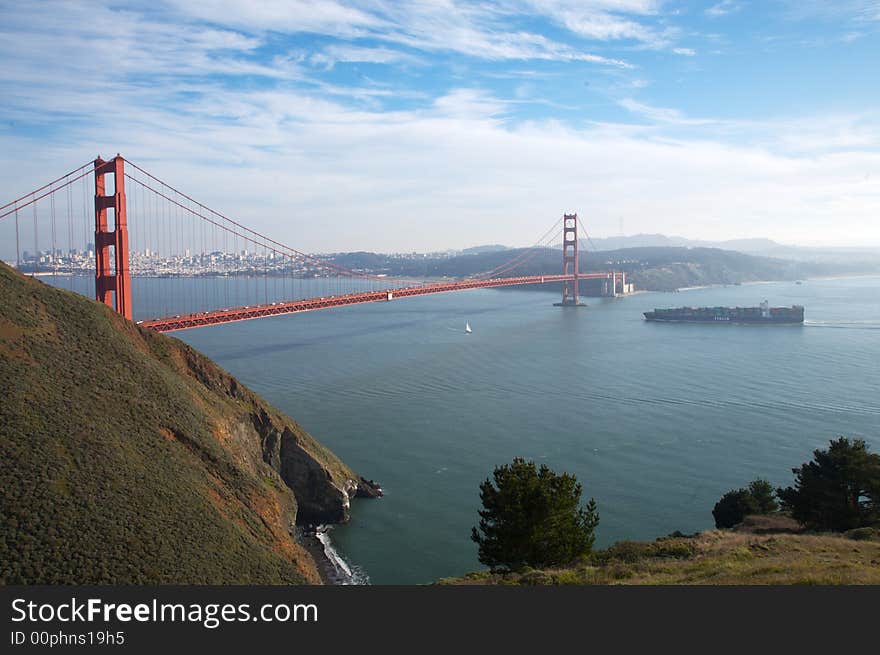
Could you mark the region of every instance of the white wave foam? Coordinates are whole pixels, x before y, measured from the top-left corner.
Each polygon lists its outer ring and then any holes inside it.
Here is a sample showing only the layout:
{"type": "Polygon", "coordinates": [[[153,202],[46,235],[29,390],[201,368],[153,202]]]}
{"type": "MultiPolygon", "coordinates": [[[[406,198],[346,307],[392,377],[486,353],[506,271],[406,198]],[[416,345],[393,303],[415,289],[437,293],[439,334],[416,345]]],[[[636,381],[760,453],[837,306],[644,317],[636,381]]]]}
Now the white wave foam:
{"type": "Polygon", "coordinates": [[[322,545],[324,555],[333,567],[335,571],[339,583],[343,585],[362,585],[369,584],[369,579],[365,572],[358,567],[348,563],[333,546],[329,534],[333,526],[319,525],[315,531],[315,536],[322,545]]]}
{"type": "Polygon", "coordinates": [[[880,321],[873,320],[851,321],[831,321],[805,320],[804,325],[808,327],[847,329],[873,330],[880,329],[880,321]]]}

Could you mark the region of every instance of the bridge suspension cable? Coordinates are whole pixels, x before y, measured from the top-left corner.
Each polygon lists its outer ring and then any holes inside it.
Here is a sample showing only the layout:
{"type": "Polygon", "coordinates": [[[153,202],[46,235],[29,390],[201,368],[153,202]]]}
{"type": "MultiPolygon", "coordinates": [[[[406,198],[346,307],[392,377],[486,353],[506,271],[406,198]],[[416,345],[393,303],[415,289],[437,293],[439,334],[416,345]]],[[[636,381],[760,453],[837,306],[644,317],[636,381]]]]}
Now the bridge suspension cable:
{"type": "Polygon", "coordinates": [[[557,231],[562,221],[560,217],[541,237],[534,245],[524,250],[518,255],[511,260],[488,271],[471,276],[476,279],[487,279],[493,277],[497,277],[504,273],[511,271],[527,263],[544,250],[549,249],[552,245],[553,236],[557,231]]]}
{"type": "Polygon", "coordinates": [[[360,271],[289,246],[205,205],[134,163],[118,155],[110,161],[94,160],[0,207],[0,218],[13,217],[11,221],[0,221],[0,258],[15,262],[16,268],[33,275],[49,276],[54,285],[62,279],[71,290],[97,297],[125,314],[161,330],[180,329],[284,313],[460,290],[565,281],[572,274],[554,275],[540,268],[537,272],[526,267],[554,247],[562,217],[556,221],[531,247],[515,251],[509,259],[489,270],[462,279],[408,280],[380,274],[367,262],[360,271]],[[120,297],[128,309],[120,310],[120,297]]]}
{"type": "Polygon", "coordinates": [[[247,227],[223,214],[207,206],[156,177],[129,160],[125,160],[130,166],[165,188],[192,203],[198,208],[229,224],[229,227],[191,209],[186,207],[163,193],[141,181],[127,176],[137,183],[169,201],[183,208],[201,218],[231,232],[237,234],[256,243],[269,244],[280,251],[313,263],[319,267],[348,276],[369,279],[383,279],[373,275],[359,272],[339,266],[313,255],[306,254],[247,227]]]}
{"type": "MultiPolygon", "coordinates": [[[[91,174],[93,170],[87,169],[83,172],[82,167],[67,175],[57,179],[13,201],[7,203],[0,208],[0,220],[13,214],[17,211],[25,208],[47,197],[48,197],[79,180],[91,174]]],[[[91,163],[86,165],[90,167],[91,163]]]]}

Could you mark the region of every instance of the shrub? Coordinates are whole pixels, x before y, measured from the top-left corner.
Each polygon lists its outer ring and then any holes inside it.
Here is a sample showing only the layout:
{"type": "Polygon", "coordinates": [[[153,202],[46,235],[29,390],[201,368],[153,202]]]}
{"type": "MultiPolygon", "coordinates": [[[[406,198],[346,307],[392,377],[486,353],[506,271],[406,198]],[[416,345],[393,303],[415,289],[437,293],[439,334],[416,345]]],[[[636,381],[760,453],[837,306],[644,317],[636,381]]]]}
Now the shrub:
{"type": "Polygon", "coordinates": [[[844,534],[847,538],[858,541],[880,541],[880,528],[868,527],[862,527],[860,528],[856,528],[845,532],[844,534]]]}
{"type": "Polygon", "coordinates": [[[774,497],[774,491],[771,483],[763,479],[756,479],[750,483],[748,487],[732,490],[724,494],[714,507],[712,513],[715,520],[716,527],[720,529],[730,528],[742,522],[746,515],[763,514],[769,514],[778,511],[778,505],[774,497]]]}
{"type": "Polygon", "coordinates": [[[603,551],[597,552],[595,556],[596,561],[600,563],[623,562],[632,563],[651,558],[664,558],[687,559],[694,555],[696,548],[688,538],[660,538],[652,542],[642,542],[625,540],[617,542],[603,551]]]}

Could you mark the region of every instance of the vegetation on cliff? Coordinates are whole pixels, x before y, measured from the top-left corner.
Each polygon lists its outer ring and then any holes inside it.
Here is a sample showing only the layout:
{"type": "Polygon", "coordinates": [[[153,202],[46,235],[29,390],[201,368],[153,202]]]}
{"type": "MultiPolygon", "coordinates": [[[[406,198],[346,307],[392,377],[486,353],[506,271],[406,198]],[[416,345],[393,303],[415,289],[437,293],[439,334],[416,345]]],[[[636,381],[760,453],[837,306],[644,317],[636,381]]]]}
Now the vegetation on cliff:
{"type": "MultiPolygon", "coordinates": [[[[766,480],[756,479],[746,488],[732,490],[723,495],[712,511],[717,527],[732,530],[716,530],[689,536],[678,533],[651,542],[621,541],[602,551],[582,551],[578,557],[537,562],[507,559],[509,570],[500,570],[490,558],[486,560],[480,540],[480,561],[491,566],[492,570],[439,581],[448,584],[880,584],[880,455],[870,453],[864,440],[841,437],[831,441],[828,449],[815,449],[813,460],[791,470],[795,475],[795,486],[776,489],[766,480]]],[[[485,507],[488,491],[493,515],[503,514],[509,524],[539,527],[529,522],[532,507],[542,502],[523,502],[523,494],[498,495],[488,480],[480,487],[485,507]]],[[[512,547],[524,541],[531,547],[554,552],[545,542],[556,538],[552,531],[519,529],[512,547]]],[[[486,509],[479,512],[485,520],[486,509]]]]}
{"type": "Polygon", "coordinates": [[[724,494],[714,507],[712,512],[717,528],[730,528],[742,522],[746,516],[751,515],[769,514],[778,511],[778,504],[775,498],[775,492],[769,481],[762,479],[756,479],[750,483],[748,487],[732,490],[724,494]]]}
{"type": "Polygon", "coordinates": [[[730,585],[759,584],[880,584],[880,530],[866,529],[840,534],[813,534],[805,532],[793,521],[779,516],[759,516],[748,519],[734,530],[713,530],[694,535],[664,537],[652,542],[622,541],[604,550],[594,551],[589,557],[562,567],[539,569],[525,569],[515,572],[475,572],[462,577],[440,580],[440,584],[557,585],[572,584],[636,584],[640,585],[695,584],[730,585]]]}
{"type": "Polygon", "coordinates": [[[22,276],[0,263],[0,503],[0,583],[99,584],[144,583],[251,584],[319,582],[314,562],[292,535],[295,520],[340,521],[347,517],[349,499],[358,487],[356,475],[328,450],[201,354],[175,339],[143,330],[98,303],[22,276]]]}
{"type": "Polygon", "coordinates": [[[880,454],[870,453],[864,440],[841,437],[831,441],[829,448],[814,450],[814,459],[792,470],[795,476],[794,486],[776,490],[783,507],[800,523],[813,529],[839,531],[876,526],[880,527],[880,454]]]}

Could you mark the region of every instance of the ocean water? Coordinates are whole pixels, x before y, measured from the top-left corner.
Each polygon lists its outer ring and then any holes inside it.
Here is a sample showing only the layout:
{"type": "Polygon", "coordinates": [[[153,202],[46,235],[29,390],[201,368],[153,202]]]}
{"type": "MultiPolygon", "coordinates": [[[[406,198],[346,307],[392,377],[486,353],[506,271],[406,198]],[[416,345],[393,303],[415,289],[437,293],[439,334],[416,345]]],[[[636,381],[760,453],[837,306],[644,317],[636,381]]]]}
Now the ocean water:
{"type": "Polygon", "coordinates": [[[383,484],[385,498],[354,501],[352,522],[329,531],[335,550],[374,584],[423,583],[480,568],[469,532],[478,520],[478,485],[495,467],[519,455],[576,475],[599,508],[598,547],[623,539],[649,539],[675,531],[691,532],[713,527],[711,509],[723,492],[761,476],[780,486],[792,483],[792,470],[838,434],[864,438],[876,452],[880,445],[880,277],[758,284],[606,299],[588,298],[586,308],[554,308],[555,295],[543,290],[478,290],[257,320],[181,332],[175,335],[207,354],[302,425],[360,473],[383,484]],[[755,326],[646,323],[641,312],[661,306],[756,305],[766,297],[773,306],[806,305],[805,326],[755,326]]]}

